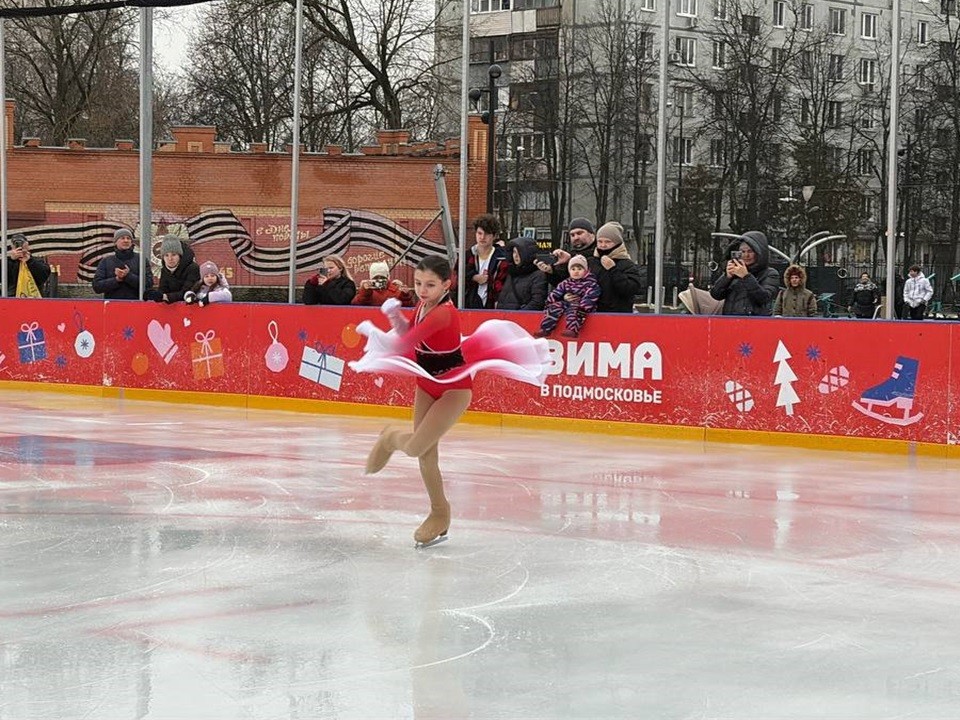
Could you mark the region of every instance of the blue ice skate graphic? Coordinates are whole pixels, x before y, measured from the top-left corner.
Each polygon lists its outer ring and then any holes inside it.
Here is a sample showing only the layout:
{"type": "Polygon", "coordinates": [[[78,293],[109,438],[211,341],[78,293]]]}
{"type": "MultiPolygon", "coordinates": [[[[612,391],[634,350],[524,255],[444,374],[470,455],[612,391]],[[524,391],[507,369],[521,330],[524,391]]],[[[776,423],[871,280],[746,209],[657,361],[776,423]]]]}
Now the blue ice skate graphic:
{"type": "Polygon", "coordinates": [[[881,383],[864,391],[859,400],[851,403],[855,409],[868,416],[888,424],[903,426],[910,425],[922,419],[923,413],[911,414],[915,394],[919,365],[919,360],[899,356],[896,361],[890,377],[881,383]],[[892,416],[888,414],[894,408],[901,411],[903,416],[892,416]]]}

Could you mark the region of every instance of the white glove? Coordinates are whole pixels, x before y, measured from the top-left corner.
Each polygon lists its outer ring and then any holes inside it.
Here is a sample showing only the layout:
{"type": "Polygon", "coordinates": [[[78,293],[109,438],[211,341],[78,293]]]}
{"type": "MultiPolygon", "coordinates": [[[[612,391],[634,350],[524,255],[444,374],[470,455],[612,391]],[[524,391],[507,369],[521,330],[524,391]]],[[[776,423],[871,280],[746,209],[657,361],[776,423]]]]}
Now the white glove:
{"type": "Polygon", "coordinates": [[[176,353],[178,349],[177,345],[173,340],[171,336],[171,328],[169,324],[162,325],[156,320],[151,320],[147,330],[149,339],[154,348],[160,355],[164,362],[168,364],[176,353]]]}
{"type": "Polygon", "coordinates": [[[197,301],[197,297],[196,293],[192,291],[189,291],[184,294],[184,300],[186,304],[191,304],[197,301]]]}
{"type": "Polygon", "coordinates": [[[401,301],[396,298],[388,298],[381,306],[381,311],[388,319],[393,329],[399,333],[406,331],[407,324],[402,314],[400,309],[402,305],[401,301]]]}

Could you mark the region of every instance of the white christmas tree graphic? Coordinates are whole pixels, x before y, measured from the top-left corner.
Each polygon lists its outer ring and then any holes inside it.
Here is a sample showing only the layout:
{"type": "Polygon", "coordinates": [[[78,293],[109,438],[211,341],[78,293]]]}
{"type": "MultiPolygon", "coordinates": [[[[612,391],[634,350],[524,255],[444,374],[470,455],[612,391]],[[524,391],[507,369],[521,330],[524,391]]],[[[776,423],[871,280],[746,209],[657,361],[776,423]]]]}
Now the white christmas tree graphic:
{"type": "Polygon", "coordinates": [[[778,341],[778,345],[775,353],[774,360],[778,365],[774,384],[780,386],[776,407],[784,407],[787,415],[792,416],[794,405],[801,401],[791,384],[796,381],[797,377],[790,367],[787,361],[792,357],[782,341],[778,341]]]}

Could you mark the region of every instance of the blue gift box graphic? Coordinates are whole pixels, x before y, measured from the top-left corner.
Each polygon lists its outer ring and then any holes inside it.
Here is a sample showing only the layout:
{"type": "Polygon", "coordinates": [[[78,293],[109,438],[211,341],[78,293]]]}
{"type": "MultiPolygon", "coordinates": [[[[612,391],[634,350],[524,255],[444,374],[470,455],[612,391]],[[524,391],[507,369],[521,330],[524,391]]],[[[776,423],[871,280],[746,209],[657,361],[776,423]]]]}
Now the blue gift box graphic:
{"type": "Polygon", "coordinates": [[[21,364],[27,364],[39,361],[45,359],[47,354],[44,332],[39,326],[37,321],[28,324],[25,323],[21,325],[21,330],[17,334],[18,347],[21,364]]]}
{"type": "Polygon", "coordinates": [[[343,360],[332,354],[336,346],[326,347],[318,344],[315,348],[304,346],[299,371],[299,376],[336,391],[340,389],[345,364],[343,360]]]}

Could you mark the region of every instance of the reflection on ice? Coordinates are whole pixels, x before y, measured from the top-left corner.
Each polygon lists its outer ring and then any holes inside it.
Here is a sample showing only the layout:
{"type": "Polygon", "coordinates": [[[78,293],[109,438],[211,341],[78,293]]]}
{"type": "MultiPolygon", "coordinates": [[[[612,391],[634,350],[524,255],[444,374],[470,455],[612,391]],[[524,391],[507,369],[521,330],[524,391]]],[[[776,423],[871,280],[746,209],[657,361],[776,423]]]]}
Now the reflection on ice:
{"type": "Polygon", "coordinates": [[[15,421],[0,438],[0,718],[234,718],[795,717],[799,718],[954,717],[960,694],[957,667],[960,513],[955,468],[941,462],[776,449],[697,445],[595,436],[509,431],[462,425],[445,438],[440,454],[454,514],[449,543],[414,552],[410,535],[427,508],[413,461],[401,459],[375,478],[362,476],[363,458],[381,423],[362,419],[117,402],[8,392],[0,400],[15,421]]]}

